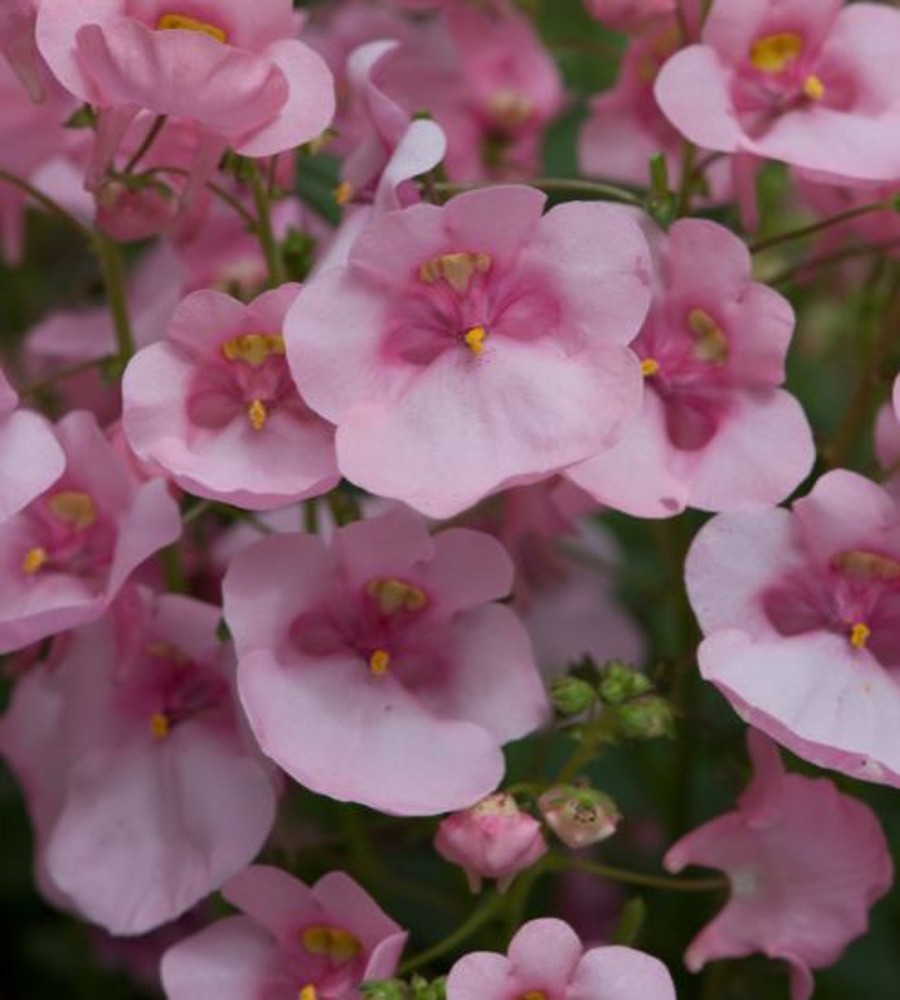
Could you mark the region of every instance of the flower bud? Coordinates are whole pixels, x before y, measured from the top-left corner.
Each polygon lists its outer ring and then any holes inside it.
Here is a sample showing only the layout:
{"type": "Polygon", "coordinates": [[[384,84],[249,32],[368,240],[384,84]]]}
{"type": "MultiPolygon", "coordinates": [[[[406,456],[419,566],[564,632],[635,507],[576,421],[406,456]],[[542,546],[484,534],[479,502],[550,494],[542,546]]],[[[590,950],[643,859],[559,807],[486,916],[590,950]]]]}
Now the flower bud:
{"type": "Polygon", "coordinates": [[[616,731],[621,738],[636,740],[647,740],[665,736],[671,738],[674,734],[674,712],[672,706],[662,697],[650,694],[636,698],[616,707],[616,731]]]}
{"type": "Polygon", "coordinates": [[[603,841],[614,833],[621,818],[621,814],[613,800],[603,792],[587,787],[564,785],[551,788],[540,797],[538,804],[545,821],[564,844],[572,849],[579,849],[603,841]]]}
{"type": "Polygon", "coordinates": [[[359,991],[365,1000],[409,1000],[409,987],[402,980],[392,979],[390,980],[374,980],[360,984],[359,991]]]}
{"type": "Polygon", "coordinates": [[[504,892],[518,872],[529,867],[548,850],[538,820],[520,810],[513,797],[504,793],[496,793],[487,797],[468,809],[450,815],[440,823],[435,841],[435,848],[442,857],[464,869],[471,890],[476,893],[480,890],[482,878],[497,878],[499,892],[504,892]]]}
{"type": "Polygon", "coordinates": [[[554,707],[557,713],[563,716],[577,716],[588,710],[597,701],[597,695],[591,684],[580,678],[572,676],[562,676],[553,681],[551,688],[551,695],[554,707]]]}
{"type": "Polygon", "coordinates": [[[643,695],[652,690],[653,684],[641,671],[630,665],[618,660],[609,660],[602,666],[599,693],[602,700],[609,704],[619,704],[630,699],[643,695]]]}

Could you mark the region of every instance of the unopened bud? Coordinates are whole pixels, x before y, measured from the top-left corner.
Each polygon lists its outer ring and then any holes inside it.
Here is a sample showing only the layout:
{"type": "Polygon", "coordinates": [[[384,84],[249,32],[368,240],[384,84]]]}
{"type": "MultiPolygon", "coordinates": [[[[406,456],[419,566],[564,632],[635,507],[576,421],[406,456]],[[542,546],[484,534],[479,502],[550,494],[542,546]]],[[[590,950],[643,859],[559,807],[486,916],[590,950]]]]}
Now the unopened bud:
{"type": "Polygon", "coordinates": [[[540,797],[538,804],[545,821],[564,844],[572,849],[580,849],[605,840],[614,833],[621,818],[621,814],[613,800],[606,794],[591,788],[566,785],[551,788],[540,797]]]}
{"type": "Polygon", "coordinates": [[[410,995],[408,985],[401,980],[392,979],[390,980],[374,980],[360,984],[359,991],[366,1000],[409,1000],[410,995]]]}
{"type": "Polygon", "coordinates": [[[619,660],[610,660],[605,663],[601,670],[601,678],[599,686],[599,694],[603,701],[609,704],[619,704],[633,698],[643,695],[652,690],[652,682],[640,671],[631,665],[619,660]]]}
{"type": "Polygon", "coordinates": [[[411,985],[411,1000],[446,1000],[446,976],[430,982],[419,976],[414,976],[411,985]]]}
{"type": "Polygon", "coordinates": [[[597,695],[591,684],[584,680],[573,676],[562,676],[553,681],[551,685],[551,695],[554,707],[557,713],[563,716],[577,716],[588,710],[597,701],[597,695]]]}
{"type": "Polygon", "coordinates": [[[674,712],[672,706],[662,697],[655,695],[644,695],[621,705],[616,708],[616,731],[621,738],[636,740],[647,740],[662,737],[672,737],[674,733],[674,712]]]}

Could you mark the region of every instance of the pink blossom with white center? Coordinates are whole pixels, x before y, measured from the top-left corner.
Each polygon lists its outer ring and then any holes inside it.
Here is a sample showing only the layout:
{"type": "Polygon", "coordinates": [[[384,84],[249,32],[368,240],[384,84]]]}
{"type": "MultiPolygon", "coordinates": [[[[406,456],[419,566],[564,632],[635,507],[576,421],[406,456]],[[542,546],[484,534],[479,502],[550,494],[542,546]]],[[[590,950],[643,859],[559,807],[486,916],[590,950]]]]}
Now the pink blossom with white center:
{"type": "Polygon", "coordinates": [[[463,868],[471,891],[475,893],[480,891],[483,878],[497,879],[498,892],[504,893],[517,874],[533,865],[548,849],[539,821],[519,808],[513,796],[503,793],[494,793],[467,809],[444,818],[439,825],[434,844],[436,851],[446,860],[463,868]]]}
{"type": "Polygon", "coordinates": [[[115,934],[142,934],[180,915],[249,863],[261,847],[275,820],[275,790],[271,768],[243,733],[232,694],[233,652],[216,638],[220,609],[179,595],[155,596],[132,588],[104,619],[76,631],[58,664],[36,666],[18,682],[10,710],[0,724],[0,747],[22,782],[37,835],[37,866],[49,895],[115,934]]]}
{"type": "Polygon", "coordinates": [[[780,387],[784,379],[784,362],[795,319],[789,302],[773,290],[751,280],[751,259],[744,243],[720,225],[702,220],[679,220],[666,237],[657,231],[650,239],[658,257],[659,280],[653,307],[633,347],[641,359],[646,385],[643,414],[631,424],[618,446],[566,471],[565,475],[600,501],[639,517],[667,517],[691,506],[714,511],[754,508],[779,502],[796,487],[811,469],[815,454],[811,431],[800,403],[780,387]]]}
{"type": "Polygon", "coordinates": [[[716,685],[743,718],[803,758],[863,780],[900,786],[900,751],[895,736],[900,715],[900,508],[887,491],[855,473],[837,469],[821,477],[810,494],[795,503],[792,512],[781,509],[719,515],[697,534],[686,561],[686,582],[690,601],[706,637],[698,650],[702,676],[716,685]]]}
{"type": "Polygon", "coordinates": [[[51,485],[64,472],[65,456],[48,422],[40,415],[18,407],[18,396],[0,369],[0,524],[19,511],[51,485]]]}
{"type": "Polygon", "coordinates": [[[378,495],[402,500],[432,517],[448,517],[506,486],[537,481],[574,462],[612,446],[638,408],[642,389],[638,362],[626,345],[638,330],[649,302],[649,263],[644,239],[630,216],[609,205],[568,203],[541,217],[544,196],[532,188],[509,186],[469,192],[443,206],[417,205],[379,217],[355,242],[346,266],[325,272],[304,288],[285,319],[287,357],[299,389],[312,408],[337,425],[338,466],[348,479],[378,495]]]}
{"type": "Polygon", "coordinates": [[[328,491],[340,478],[335,464],[332,427],[310,410],[297,392],[285,361],[282,331],[284,316],[300,287],[290,283],[263,294],[246,305],[220,292],[199,290],[180,302],[168,327],[169,340],[148,346],[132,358],[123,378],[123,426],[130,445],[141,458],[159,464],[184,490],[252,509],[270,509],[328,491]]]}
{"type": "Polygon", "coordinates": [[[490,536],[464,529],[450,529],[430,538],[423,519],[398,506],[383,515],[335,530],[328,547],[314,536],[280,534],[259,542],[235,557],[223,581],[225,616],[238,648],[238,686],[252,729],[264,751],[301,784],[338,800],[358,802],[395,815],[429,815],[465,807],[492,791],[504,775],[502,744],[531,732],[546,719],[548,707],[525,629],[509,609],[493,602],[509,593],[513,568],[504,550],[490,536]]]}
{"type": "Polygon", "coordinates": [[[163,481],[141,482],[110,445],[89,413],[75,410],[60,421],[55,430],[67,462],[63,473],[48,489],[0,527],[0,652],[6,652],[100,617],[134,570],[149,556],[180,537],[179,512],[163,481]]]}
{"type": "Polygon", "coordinates": [[[319,55],[295,37],[298,25],[290,0],[266,0],[249,6],[242,0],[222,0],[186,3],[183,9],[167,0],[42,0],[38,12],[36,32],[37,46],[55,76],[73,95],[101,109],[100,159],[117,144],[117,137],[140,108],[195,122],[207,137],[207,154],[213,165],[226,145],[247,156],[258,157],[279,153],[319,135],[332,119],[334,108],[333,78],[319,55]]]}
{"type": "Polygon", "coordinates": [[[674,986],[668,970],[658,959],[634,949],[620,946],[600,946],[585,951],[579,938],[567,923],[554,918],[541,918],[522,925],[510,942],[507,956],[489,952],[474,952],[464,956],[451,969],[447,982],[447,1000],[601,1000],[675,1000],[674,986]]]}
{"type": "Polygon", "coordinates": [[[776,746],[760,733],[749,730],[748,745],[754,768],[753,780],[740,797],[737,810],[714,819],[683,837],[666,853],[665,866],[676,873],[691,863],[719,869],[727,873],[731,888],[729,902],[690,944],[685,955],[686,966],[695,973],[711,960],[761,953],[790,963],[792,1000],[806,1000],[814,994],[811,971],[835,963],[848,943],[867,929],[869,908],[892,886],[893,868],[884,834],[872,809],[848,795],[841,794],[831,781],[785,773],[776,746]]]}
{"type": "Polygon", "coordinates": [[[900,141],[897,137],[900,114],[900,82],[896,70],[900,54],[900,12],[874,3],[843,4],[841,0],[716,0],[704,25],[700,43],[678,51],[661,70],[655,86],[657,101],[670,120],[690,141],[710,150],[781,160],[792,165],[862,180],[891,180],[900,175],[900,141]]]}
{"type": "Polygon", "coordinates": [[[255,864],[233,878],[222,889],[223,896],[245,915],[226,918],[173,946],[162,958],[162,978],[167,1000],[299,1000],[358,1000],[357,984],[365,980],[388,979],[394,972],[407,939],[407,935],[354,880],[342,872],[329,872],[310,888],[279,868],[255,864]]]}

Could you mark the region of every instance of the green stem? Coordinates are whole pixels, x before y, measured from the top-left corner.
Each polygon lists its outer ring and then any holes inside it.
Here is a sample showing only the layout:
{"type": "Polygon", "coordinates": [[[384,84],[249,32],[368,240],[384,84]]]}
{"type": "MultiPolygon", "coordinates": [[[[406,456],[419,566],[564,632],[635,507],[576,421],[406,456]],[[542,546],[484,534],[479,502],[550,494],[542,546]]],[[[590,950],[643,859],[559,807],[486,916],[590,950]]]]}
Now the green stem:
{"type": "Polygon", "coordinates": [[[570,784],[579,774],[582,768],[599,757],[601,752],[600,748],[591,740],[584,740],[570,756],[558,774],[554,784],[570,784]]]}
{"type": "Polygon", "coordinates": [[[167,119],[167,115],[161,114],[156,116],[155,120],[147,132],[141,144],[132,156],[128,160],[124,168],[124,174],[130,174],[152,146],[162,130],[167,119]]]}
{"type": "Polygon", "coordinates": [[[208,500],[201,500],[184,513],[182,517],[182,525],[186,526],[194,522],[215,508],[214,501],[208,500]]]}
{"type": "Polygon", "coordinates": [[[473,912],[468,919],[449,935],[439,942],[399,966],[398,975],[403,976],[422,967],[426,966],[435,960],[452,951],[470,937],[481,927],[493,919],[505,901],[503,897],[494,892],[486,897],[481,906],[473,912]]]}
{"type": "Polygon", "coordinates": [[[873,212],[882,211],[890,211],[893,207],[889,201],[879,201],[854,208],[819,221],[810,225],[766,238],[749,245],[749,251],[754,254],[778,245],[815,234],[833,226],[873,212]]]}
{"type": "MultiPolygon", "coordinates": [[[[234,195],[212,181],[207,181],[205,187],[222,201],[239,214],[250,229],[254,229],[256,225],[256,219],[234,195]]],[[[157,173],[170,174],[186,177],[190,173],[185,169],[174,167],[160,166],[151,168],[143,173],[149,176],[157,173]]]]}
{"type": "Polygon", "coordinates": [[[813,274],[817,269],[835,265],[850,260],[888,252],[897,248],[900,244],[900,240],[893,240],[883,244],[848,247],[836,252],[815,257],[809,260],[804,260],[785,269],[770,277],[765,277],[765,283],[774,286],[783,285],[806,273],[813,274]]]}
{"type": "Polygon", "coordinates": [[[260,242],[266,260],[271,286],[276,288],[285,281],[285,269],[280,247],[274,233],[272,226],[269,195],[258,168],[254,168],[249,181],[256,212],[256,221],[255,230],[260,242]]]}
{"type": "Polygon", "coordinates": [[[25,180],[5,170],[0,169],[0,179],[24,192],[33,200],[74,230],[87,241],[91,241],[93,237],[91,230],[85,226],[74,216],[53,199],[25,180]]]}
{"type": "Polygon", "coordinates": [[[694,165],[697,151],[697,147],[692,143],[685,141],[682,147],[681,162],[681,179],[676,206],[676,216],[680,218],[689,214],[691,197],[693,192],[695,177],[694,165]]]}
{"type": "Polygon", "coordinates": [[[359,505],[355,496],[341,490],[339,486],[327,493],[325,498],[336,526],[341,527],[361,519],[362,515],[359,505]]]}
{"type": "Polygon", "coordinates": [[[94,247],[97,254],[113,323],[118,350],[118,359],[122,369],[135,352],[135,348],[130,321],[121,256],[118,245],[101,231],[97,229],[93,236],[94,247]]]}
{"type": "Polygon", "coordinates": [[[546,861],[547,865],[551,870],[576,870],[626,884],[655,889],[685,892],[706,892],[726,890],[730,888],[730,881],[724,877],[692,879],[661,875],[652,875],[606,865],[580,858],[556,855],[546,861]]]}
{"type": "MultiPolygon", "coordinates": [[[[642,203],[641,198],[629,190],[601,182],[579,179],[539,177],[530,179],[526,183],[550,194],[568,194],[628,204],[640,207],[642,203]]],[[[435,191],[442,196],[451,196],[469,191],[492,186],[491,182],[453,183],[440,182],[434,185],[435,191]]]]}
{"type": "Polygon", "coordinates": [[[303,513],[304,529],[308,534],[315,535],[319,533],[319,521],[318,498],[310,498],[303,501],[303,513]]]}

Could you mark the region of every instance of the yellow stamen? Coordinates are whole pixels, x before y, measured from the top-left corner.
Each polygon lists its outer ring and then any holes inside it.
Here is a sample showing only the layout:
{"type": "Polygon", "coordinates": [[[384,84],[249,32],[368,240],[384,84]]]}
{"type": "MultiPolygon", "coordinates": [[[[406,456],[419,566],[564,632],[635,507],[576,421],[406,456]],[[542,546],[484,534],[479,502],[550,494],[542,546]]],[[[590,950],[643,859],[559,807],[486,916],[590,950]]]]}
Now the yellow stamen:
{"type": "Polygon", "coordinates": [[[48,506],[52,514],[59,520],[69,524],[76,530],[82,530],[91,526],[96,521],[96,511],[93,501],[87,493],[70,490],[66,490],[53,495],[48,501],[48,506]]]}
{"type": "Polygon", "coordinates": [[[27,575],[32,575],[36,573],[44,566],[48,559],[48,554],[44,548],[40,547],[33,547],[27,551],[20,564],[22,572],[27,575]]]}
{"type": "Polygon", "coordinates": [[[477,273],[487,273],[490,269],[492,262],[490,255],[486,253],[457,252],[440,255],[427,261],[419,267],[418,277],[423,283],[433,284],[440,280],[447,282],[458,294],[466,293],[473,275],[477,273]]]}
{"type": "Polygon", "coordinates": [[[705,310],[698,308],[693,308],[688,315],[687,322],[688,328],[695,340],[693,354],[698,360],[717,364],[723,364],[727,361],[729,353],[728,342],[723,332],[716,322],[705,310]]]}
{"type": "Polygon", "coordinates": [[[390,662],[390,656],[389,652],[383,649],[377,649],[370,655],[369,662],[369,666],[370,670],[374,676],[382,676],[387,673],[390,662]]]}
{"type": "Polygon", "coordinates": [[[646,358],[641,361],[641,373],[645,378],[654,376],[659,372],[660,368],[659,362],[653,358],[646,358]]]}
{"type": "Polygon", "coordinates": [[[467,346],[472,353],[477,356],[481,355],[484,350],[484,342],[487,336],[487,332],[484,327],[479,325],[471,328],[466,332],[463,338],[467,346]]]}
{"type": "Polygon", "coordinates": [[[261,367],[270,356],[282,356],[286,353],[283,337],[277,334],[255,333],[246,333],[232,338],[222,343],[221,350],[224,357],[229,361],[243,361],[256,368],[261,367]]]}
{"type": "Polygon", "coordinates": [[[780,32],[758,38],[752,45],[750,51],[750,60],[754,67],[762,72],[774,74],[783,72],[787,67],[798,59],[804,49],[802,36],[794,32],[780,32]]]}
{"type": "Polygon", "coordinates": [[[301,936],[302,945],[311,954],[329,958],[333,962],[342,964],[356,957],[362,949],[360,941],[347,931],[337,927],[324,925],[311,925],[304,929],[301,936]]]}
{"type": "Polygon", "coordinates": [[[811,74],[804,79],[803,90],[805,95],[812,101],[821,101],[825,93],[825,88],[821,78],[814,74],[811,74]]]}
{"type": "Polygon", "coordinates": [[[153,736],[158,739],[161,740],[167,737],[170,731],[170,724],[167,716],[163,713],[154,713],[150,719],[150,729],[153,736]]]}
{"type": "Polygon", "coordinates": [[[538,990],[536,991],[530,991],[522,996],[521,1000],[547,1000],[546,995],[543,991],[538,990]]]}
{"type": "Polygon", "coordinates": [[[256,399],[250,405],[247,409],[247,417],[254,431],[259,432],[264,428],[268,414],[265,406],[260,400],[256,399]]]}
{"type": "Polygon", "coordinates": [[[832,567],[854,577],[865,579],[876,579],[886,581],[895,581],[900,580],[900,561],[880,554],[863,550],[849,550],[837,554],[831,561],[832,567]]]}
{"type": "Polygon", "coordinates": [[[227,41],[227,34],[223,29],[213,24],[199,20],[189,16],[175,13],[162,14],[158,19],[156,26],[157,30],[187,30],[206,34],[222,44],[227,41]]]}
{"type": "Polygon", "coordinates": [[[859,649],[865,648],[868,640],[871,635],[871,628],[864,623],[858,622],[852,625],[849,638],[851,644],[854,648],[859,649]]]}
{"type": "Polygon", "coordinates": [[[299,992],[297,1000],[318,1000],[319,994],[314,984],[306,984],[299,992]]]}
{"type": "Polygon", "coordinates": [[[333,196],[335,203],[339,206],[343,206],[350,202],[354,195],[354,187],[347,181],[343,181],[333,190],[333,196]]]}
{"type": "Polygon", "coordinates": [[[402,609],[409,611],[420,611],[427,603],[428,597],[423,590],[417,586],[395,578],[386,578],[381,577],[371,579],[366,585],[365,592],[376,599],[383,614],[388,615],[393,614],[402,609]]]}

